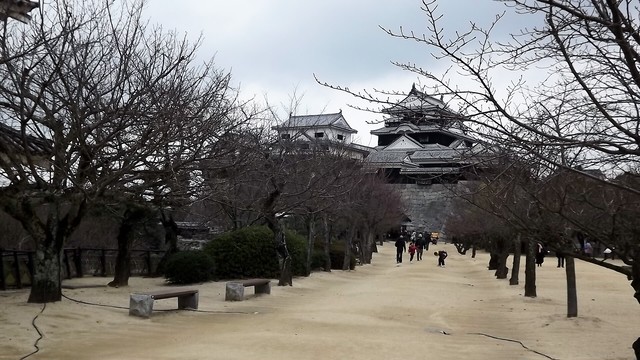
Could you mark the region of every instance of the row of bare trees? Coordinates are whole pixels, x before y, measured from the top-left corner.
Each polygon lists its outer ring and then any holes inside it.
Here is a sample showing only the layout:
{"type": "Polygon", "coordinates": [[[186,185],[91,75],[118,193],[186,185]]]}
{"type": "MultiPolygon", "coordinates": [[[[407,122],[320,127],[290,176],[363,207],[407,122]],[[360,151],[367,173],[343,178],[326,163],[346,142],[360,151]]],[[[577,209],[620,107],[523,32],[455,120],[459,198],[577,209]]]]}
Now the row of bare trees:
{"type": "MultiPolygon", "coordinates": [[[[494,238],[543,240],[553,249],[563,252],[571,259],[577,258],[597,264],[627,276],[631,281],[635,297],[640,303],[640,238],[634,224],[640,202],[638,180],[640,137],[640,17],[636,0],[611,1],[607,0],[576,1],[564,0],[497,0],[506,6],[486,27],[474,19],[466,26],[450,21],[438,9],[439,0],[423,0],[421,8],[425,21],[424,29],[384,29],[390,36],[421,44],[438,64],[425,67],[415,63],[394,62],[398,67],[422,77],[425,92],[448,99],[450,105],[464,114],[468,131],[487,144],[487,150],[495,155],[483,168],[498,170],[492,173],[480,174],[481,182],[475,193],[465,195],[466,201],[491,219],[475,230],[472,226],[458,234],[479,238],[484,231],[492,231],[494,238]],[[620,266],[588,257],[582,253],[581,245],[586,239],[613,250],[625,265],[620,266]],[[507,227],[507,231],[495,231],[500,227],[507,227]]],[[[331,86],[384,106],[393,92],[387,89],[379,94],[366,90],[359,92],[331,86]]],[[[635,352],[640,358],[640,338],[635,352]]]]}
{"type": "Polygon", "coordinates": [[[20,224],[37,253],[29,302],[47,302],[61,300],[60,251],[87,217],[108,216],[119,224],[116,236],[119,249],[113,286],[124,286],[128,284],[130,251],[143,223],[161,222],[170,253],[176,250],[177,228],[174,209],[191,209],[204,216],[225,215],[227,229],[265,222],[274,232],[274,243],[283,259],[281,284],[291,284],[290,262],[281,220],[285,215],[306,218],[309,239],[308,268],[315,239],[321,232],[327,244],[343,229],[363,239],[364,257],[370,261],[374,235],[397,223],[401,212],[399,199],[377,177],[368,175],[359,162],[350,159],[339,146],[328,152],[326,147],[306,148],[278,140],[267,125],[272,113],[249,102],[241,102],[230,84],[230,74],[216,68],[212,59],[202,62],[197,55],[199,42],[192,43],[172,32],[148,24],[143,18],[143,1],[90,2],[59,1],[48,7],[27,26],[5,21],[0,42],[0,121],[14,142],[2,144],[0,159],[0,209],[20,224]],[[319,223],[326,231],[314,231],[319,223]]]}
{"type": "MultiPolygon", "coordinates": [[[[411,62],[395,64],[424,78],[427,92],[444,96],[466,116],[469,131],[488,144],[487,148],[495,155],[484,168],[493,170],[480,174],[481,183],[471,193],[464,196],[465,210],[460,209],[458,224],[448,228],[457,230],[459,235],[481,240],[481,233],[491,233],[500,263],[520,240],[528,242],[543,241],[550,249],[566,254],[570,304],[576,288],[571,265],[574,258],[590,262],[622,274],[630,278],[635,297],[640,303],[640,243],[636,223],[640,204],[638,174],[640,138],[640,70],[638,66],[640,57],[640,19],[636,1],[502,0],[506,11],[496,15],[495,20],[484,28],[472,20],[466,28],[451,29],[456,25],[445,24],[436,0],[424,0],[422,8],[427,25],[421,31],[385,30],[391,36],[420,43],[448,70],[438,74],[411,62]],[[585,241],[613,250],[625,265],[601,261],[585,255],[581,250],[585,241]],[[518,23],[527,24],[505,35],[503,24],[512,26],[518,23]]],[[[636,343],[636,355],[640,357],[640,339],[636,343]]],[[[534,286],[527,293],[535,296],[534,286]]],[[[578,311],[570,306],[569,315],[578,311]]],[[[355,94],[366,98],[371,94],[355,94]]]]}

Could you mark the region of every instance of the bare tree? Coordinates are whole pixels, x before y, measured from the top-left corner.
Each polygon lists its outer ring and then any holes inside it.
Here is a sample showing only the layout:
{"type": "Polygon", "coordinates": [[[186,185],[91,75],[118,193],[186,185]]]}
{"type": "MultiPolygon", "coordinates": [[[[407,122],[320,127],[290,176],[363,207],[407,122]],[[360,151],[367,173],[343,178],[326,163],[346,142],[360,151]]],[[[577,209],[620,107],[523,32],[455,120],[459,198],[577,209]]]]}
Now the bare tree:
{"type": "Polygon", "coordinates": [[[30,302],[58,301],[61,297],[59,254],[64,244],[92,204],[125,201],[142,202],[166,197],[177,191],[175,184],[187,185],[202,180],[194,166],[208,156],[216,139],[234,120],[228,116],[235,98],[229,91],[229,75],[216,70],[211,61],[196,66],[197,43],[191,44],[172,33],[148,25],[142,19],[142,2],[128,1],[121,4],[94,2],[73,3],[62,1],[48,8],[43,18],[34,19],[29,28],[6,35],[2,42],[2,57],[22,52],[26,55],[1,63],[0,102],[2,121],[21,133],[22,154],[0,158],[0,169],[9,186],[0,190],[0,205],[6,212],[19,221],[35,242],[37,255],[30,302]],[[33,138],[47,145],[47,165],[39,162],[43,155],[30,149],[33,138]]]}

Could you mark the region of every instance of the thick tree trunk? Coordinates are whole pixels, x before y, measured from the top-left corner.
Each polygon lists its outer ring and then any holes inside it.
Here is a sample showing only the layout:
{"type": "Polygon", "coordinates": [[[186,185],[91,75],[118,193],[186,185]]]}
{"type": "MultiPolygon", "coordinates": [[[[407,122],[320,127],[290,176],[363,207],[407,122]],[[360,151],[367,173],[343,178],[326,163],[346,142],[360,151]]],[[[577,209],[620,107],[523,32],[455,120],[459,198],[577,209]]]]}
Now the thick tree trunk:
{"type": "Polygon", "coordinates": [[[565,266],[567,289],[567,317],[577,317],[578,315],[577,288],[576,283],[575,260],[573,257],[569,256],[565,258],[565,266]]]}
{"type": "Polygon", "coordinates": [[[505,279],[507,278],[509,269],[507,265],[508,257],[509,253],[508,252],[504,252],[498,255],[498,267],[496,270],[495,275],[497,279],[505,279]]]}
{"type": "Polygon", "coordinates": [[[160,211],[162,225],[165,232],[165,245],[166,249],[164,254],[158,264],[154,273],[156,276],[160,276],[164,274],[166,264],[169,258],[174,254],[178,252],[178,228],[177,224],[174,219],[172,214],[168,214],[163,210],[160,211]]]}
{"type": "MultiPolygon", "coordinates": [[[[46,225],[41,222],[33,209],[28,203],[20,204],[18,213],[11,213],[23,226],[35,241],[35,249],[34,268],[30,293],[28,303],[43,303],[60,301],[62,296],[61,287],[61,263],[63,247],[66,239],[79,224],[86,210],[86,203],[84,199],[78,203],[65,203],[66,213],[59,202],[52,202],[47,207],[48,211],[46,225]]],[[[57,200],[64,202],[61,198],[57,200]]]]}
{"type": "Polygon", "coordinates": [[[536,288],[536,272],[535,255],[536,251],[537,243],[531,239],[528,239],[525,269],[525,292],[524,296],[529,297],[537,297],[536,288]]]}
{"type": "Polygon", "coordinates": [[[130,276],[130,267],[131,249],[135,236],[135,228],[146,215],[146,209],[138,208],[129,208],[125,210],[117,238],[118,250],[115,265],[115,272],[113,281],[109,282],[108,285],[113,287],[128,286],[128,280],[130,276]]]}
{"type": "Polygon", "coordinates": [[[61,251],[58,246],[52,244],[47,246],[41,240],[37,245],[35,256],[33,277],[30,294],[28,300],[29,303],[43,303],[61,301],[61,251]]]}
{"type": "Polygon", "coordinates": [[[325,217],[323,218],[324,232],[324,241],[323,248],[325,261],[324,268],[324,272],[331,272],[331,258],[330,254],[331,240],[331,227],[327,218],[325,217]]]}
{"type": "Polygon", "coordinates": [[[499,254],[495,253],[496,252],[491,252],[490,255],[490,257],[488,265],[488,269],[491,270],[497,270],[499,265],[499,254]]]}
{"type": "Polygon", "coordinates": [[[512,266],[511,277],[509,283],[511,285],[519,285],[519,271],[521,255],[521,238],[519,233],[514,240],[514,252],[512,266]]]}

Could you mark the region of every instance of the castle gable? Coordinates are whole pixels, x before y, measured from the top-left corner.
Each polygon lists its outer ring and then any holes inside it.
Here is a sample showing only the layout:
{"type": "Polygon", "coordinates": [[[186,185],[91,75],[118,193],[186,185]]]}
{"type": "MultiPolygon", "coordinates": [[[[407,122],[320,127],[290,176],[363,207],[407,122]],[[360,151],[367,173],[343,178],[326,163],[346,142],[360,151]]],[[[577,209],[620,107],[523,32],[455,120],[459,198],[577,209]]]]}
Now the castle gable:
{"type": "Polygon", "coordinates": [[[414,150],[423,149],[422,145],[413,139],[405,135],[403,135],[397,139],[392,143],[385,148],[384,151],[391,150],[414,150]]]}

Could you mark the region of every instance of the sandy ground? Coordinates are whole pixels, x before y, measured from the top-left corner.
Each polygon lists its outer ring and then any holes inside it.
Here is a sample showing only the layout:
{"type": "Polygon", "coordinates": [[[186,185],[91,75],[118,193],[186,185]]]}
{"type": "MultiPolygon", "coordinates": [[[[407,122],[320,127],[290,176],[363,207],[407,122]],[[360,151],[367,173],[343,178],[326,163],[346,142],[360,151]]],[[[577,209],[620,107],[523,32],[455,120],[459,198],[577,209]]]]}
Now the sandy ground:
{"type": "MultiPolygon", "coordinates": [[[[381,247],[372,264],[347,272],[315,273],[308,278],[295,278],[293,287],[273,286],[271,295],[249,296],[242,302],[224,302],[224,281],[196,285],[200,291],[199,311],[178,311],[176,298],[156,301],[151,319],[128,316],[129,293],[165,286],[161,279],[132,278],[128,288],[96,288],[64,289],[64,301],[45,305],[27,304],[28,290],[0,291],[0,359],[20,359],[36,350],[34,346],[39,334],[32,324],[32,318],[43,337],[37,342],[38,351],[27,359],[368,359],[634,359],[631,343],[640,335],[640,308],[625,277],[606,269],[577,261],[579,318],[566,319],[566,296],[564,271],[555,267],[555,258],[550,257],[538,271],[538,298],[523,298],[524,273],[520,274],[520,286],[510,286],[506,280],[496,280],[486,268],[488,255],[480,252],[476,258],[458,255],[452,245],[437,245],[435,249],[446,249],[450,255],[445,268],[439,268],[432,253],[425,253],[424,261],[396,265],[394,247],[389,243],[381,247]]],[[[105,284],[109,279],[101,278],[65,280],[65,284],[105,284]]]]}

